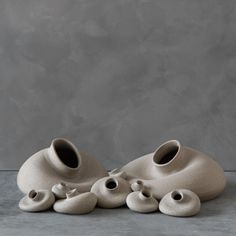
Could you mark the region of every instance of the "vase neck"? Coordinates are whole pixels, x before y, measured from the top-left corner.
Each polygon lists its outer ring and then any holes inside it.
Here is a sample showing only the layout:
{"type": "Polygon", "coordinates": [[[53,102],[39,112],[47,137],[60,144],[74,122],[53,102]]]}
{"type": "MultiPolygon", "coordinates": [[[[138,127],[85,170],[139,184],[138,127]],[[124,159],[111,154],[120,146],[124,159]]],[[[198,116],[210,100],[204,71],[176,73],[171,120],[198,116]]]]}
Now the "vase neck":
{"type": "Polygon", "coordinates": [[[75,146],[72,143],[65,139],[54,139],[48,149],[47,153],[47,157],[50,162],[51,166],[59,173],[67,177],[69,177],[75,175],[80,167],[82,163],[81,162],[81,157],[79,152],[75,146]]]}
{"type": "Polygon", "coordinates": [[[175,140],[170,140],[161,145],[154,153],[153,158],[153,162],[154,166],[158,169],[158,171],[164,174],[175,172],[182,168],[183,158],[183,148],[179,141],[175,140]]]}

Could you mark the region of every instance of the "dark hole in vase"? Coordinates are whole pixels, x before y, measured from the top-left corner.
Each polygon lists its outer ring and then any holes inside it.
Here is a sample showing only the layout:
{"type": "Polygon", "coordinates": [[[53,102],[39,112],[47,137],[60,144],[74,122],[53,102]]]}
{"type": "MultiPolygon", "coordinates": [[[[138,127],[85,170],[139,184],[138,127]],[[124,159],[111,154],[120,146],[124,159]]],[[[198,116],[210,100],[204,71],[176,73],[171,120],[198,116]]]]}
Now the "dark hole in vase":
{"type": "Polygon", "coordinates": [[[153,159],[156,164],[162,165],[167,163],[171,161],[176,155],[179,150],[179,146],[174,146],[168,147],[168,146],[166,147],[164,146],[160,148],[161,149],[157,151],[154,157],[154,159],[153,159]]]}
{"type": "Polygon", "coordinates": [[[70,144],[63,141],[59,140],[55,142],[54,145],[55,150],[60,160],[67,166],[71,168],[77,168],[79,164],[78,158],[76,153],[74,149],[70,144]]]}
{"type": "Polygon", "coordinates": [[[37,192],[33,190],[31,192],[30,190],[29,197],[29,198],[33,199],[37,196],[37,192]]]}
{"type": "Polygon", "coordinates": [[[179,193],[175,193],[173,197],[173,199],[178,201],[182,199],[182,195],[179,193]]]}
{"type": "Polygon", "coordinates": [[[149,198],[151,196],[149,192],[147,191],[142,191],[143,196],[147,198],[149,198]]]}
{"type": "Polygon", "coordinates": [[[109,189],[115,189],[117,186],[117,182],[113,179],[111,179],[106,182],[106,187],[109,189]]]}

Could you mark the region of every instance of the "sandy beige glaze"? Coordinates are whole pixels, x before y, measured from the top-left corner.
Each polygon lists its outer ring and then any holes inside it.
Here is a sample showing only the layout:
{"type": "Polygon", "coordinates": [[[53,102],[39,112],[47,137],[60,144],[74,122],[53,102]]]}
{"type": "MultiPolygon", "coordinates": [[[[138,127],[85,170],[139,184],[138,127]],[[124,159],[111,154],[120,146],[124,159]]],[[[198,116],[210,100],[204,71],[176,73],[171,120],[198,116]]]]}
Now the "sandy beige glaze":
{"type": "Polygon", "coordinates": [[[149,189],[155,198],[160,199],[166,194],[174,189],[183,188],[191,190],[197,194],[202,201],[212,199],[219,195],[224,190],[226,182],[224,172],[218,163],[206,155],[198,151],[191,148],[182,146],[178,140],[171,140],[161,145],[154,153],[152,153],[141,157],[129,163],[120,169],[121,172],[125,170],[126,178],[131,184],[140,179],[148,190],[149,189]]]}
{"type": "Polygon", "coordinates": [[[79,187],[80,192],[85,192],[90,191],[91,186],[97,180],[103,177],[108,175],[108,174],[101,164],[96,160],[87,154],[83,152],[79,152],[75,146],[72,143],[65,139],[56,139],[52,141],[50,148],[45,149],[41,150],[29,158],[22,166],[19,171],[17,178],[17,183],[20,190],[24,193],[26,193],[32,189],[46,189],[51,190],[52,186],[61,182],[64,182],[68,187],[75,188],[79,187]]]}

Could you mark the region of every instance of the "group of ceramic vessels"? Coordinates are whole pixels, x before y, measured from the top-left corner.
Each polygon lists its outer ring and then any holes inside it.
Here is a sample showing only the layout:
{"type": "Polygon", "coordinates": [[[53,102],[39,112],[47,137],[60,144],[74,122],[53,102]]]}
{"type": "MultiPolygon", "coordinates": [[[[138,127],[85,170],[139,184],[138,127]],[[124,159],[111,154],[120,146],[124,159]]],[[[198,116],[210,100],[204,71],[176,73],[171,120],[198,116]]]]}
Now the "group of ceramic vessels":
{"type": "Polygon", "coordinates": [[[218,163],[206,155],[198,151],[188,147],[182,146],[178,140],[171,140],[164,143],[153,153],[148,154],[136,159],[119,169],[116,169],[108,173],[102,165],[95,159],[86,153],[78,150],[71,142],[65,139],[56,139],[52,141],[51,146],[38,152],[29,158],[22,166],[19,171],[17,178],[17,183],[20,190],[27,195],[18,202],[21,210],[34,212],[43,211],[52,208],[57,212],[68,214],[83,214],[91,212],[97,206],[103,208],[115,208],[120,207],[126,204],[131,210],[138,212],[145,213],[159,211],[167,215],[178,216],[191,216],[196,214],[200,211],[201,201],[206,201],[217,197],[224,189],[226,182],[223,170],[218,163]]]}

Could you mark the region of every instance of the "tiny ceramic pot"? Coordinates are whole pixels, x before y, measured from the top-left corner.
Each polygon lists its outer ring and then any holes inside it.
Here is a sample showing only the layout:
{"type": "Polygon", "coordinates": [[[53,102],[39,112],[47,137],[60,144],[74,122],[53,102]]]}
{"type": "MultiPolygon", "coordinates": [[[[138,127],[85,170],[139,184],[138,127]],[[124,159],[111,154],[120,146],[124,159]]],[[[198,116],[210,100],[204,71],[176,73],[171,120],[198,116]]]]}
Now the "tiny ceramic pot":
{"type": "Polygon", "coordinates": [[[190,189],[196,193],[202,201],[210,200],[218,196],[224,190],[226,182],[224,171],[217,162],[205,154],[197,150],[184,146],[177,140],[170,140],[159,146],[155,152],[148,154],[130,162],[124,166],[119,170],[120,172],[124,171],[126,174],[126,179],[131,184],[138,180],[142,181],[146,188],[150,190],[156,199],[161,199],[169,192],[179,188],[190,189]]]}
{"type": "Polygon", "coordinates": [[[51,190],[53,185],[57,184],[62,181],[68,186],[72,188],[76,188],[79,186],[81,192],[88,192],[93,184],[97,180],[103,177],[108,175],[107,171],[105,170],[99,162],[86,153],[80,151],[69,141],[65,139],[59,138],[53,140],[49,148],[44,149],[31,156],[27,161],[23,164],[18,173],[17,180],[17,184],[20,190],[24,193],[26,193],[32,189],[46,189],[51,190]]]}
{"type": "Polygon", "coordinates": [[[140,191],[144,188],[143,181],[139,180],[136,181],[131,184],[131,187],[132,191],[140,191]]]}
{"type": "Polygon", "coordinates": [[[19,204],[19,208],[24,211],[32,212],[36,212],[48,210],[52,206],[55,201],[55,198],[52,192],[48,190],[41,190],[35,191],[37,190],[31,190],[27,195],[20,200],[19,204]]]}
{"type": "Polygon", "coordinates": [[[96,195],[90,192],[82,193],[80,193],[76,190],[78,189],[73,189],[66,194],[66,199],[62,199],[55,202],[53,207],[55,211],[59,213],[70,214],[85,214],[89,213],[94,210],[95,207],[97,203],[97,199],[96,195]]]}
{"type": "Polygon", "coordinates": [[[52,187],[52,191],[56,198],[58,199],[62,199],[66,198],[66,193],[70,191],[71,190],[73,190],[63,182],[62,182],[58,184],[56,184],[52,187]]]}
{"type": "Polygon", "coordinates": [[[199,197],[193,192],[189,190],[185,189],[180,189],[172,191],[164,196],[161,200],[159,206],[160,211],[165,214],[173,216],[185,217],[190,216],[196,215],[200,210],[201,206],[201,203],[199,197]]]}
{"type": "Polygon", "coordinates": [[[126,199],[127,195],[131,192],[131,189],[129,183],[124,179],[120,177],[115,176],[111,176],[109,177],[105,177],[99,180],[92,186],[91,191],[92,192],[98,197],[98,206],[102,208],[114,208],[119,207],[125,204],[126,199]]]}
{"type": "Polygon", "coordinates": [[[131,193],[127,196],[126,203],[129,208],[130,209],[137,212],[144,213],[148,213],[153,212],[158,210],[158,201],[153,197],[149,191],[145,190],[140,190],[142,191],[136,191],[131,193]]]}

